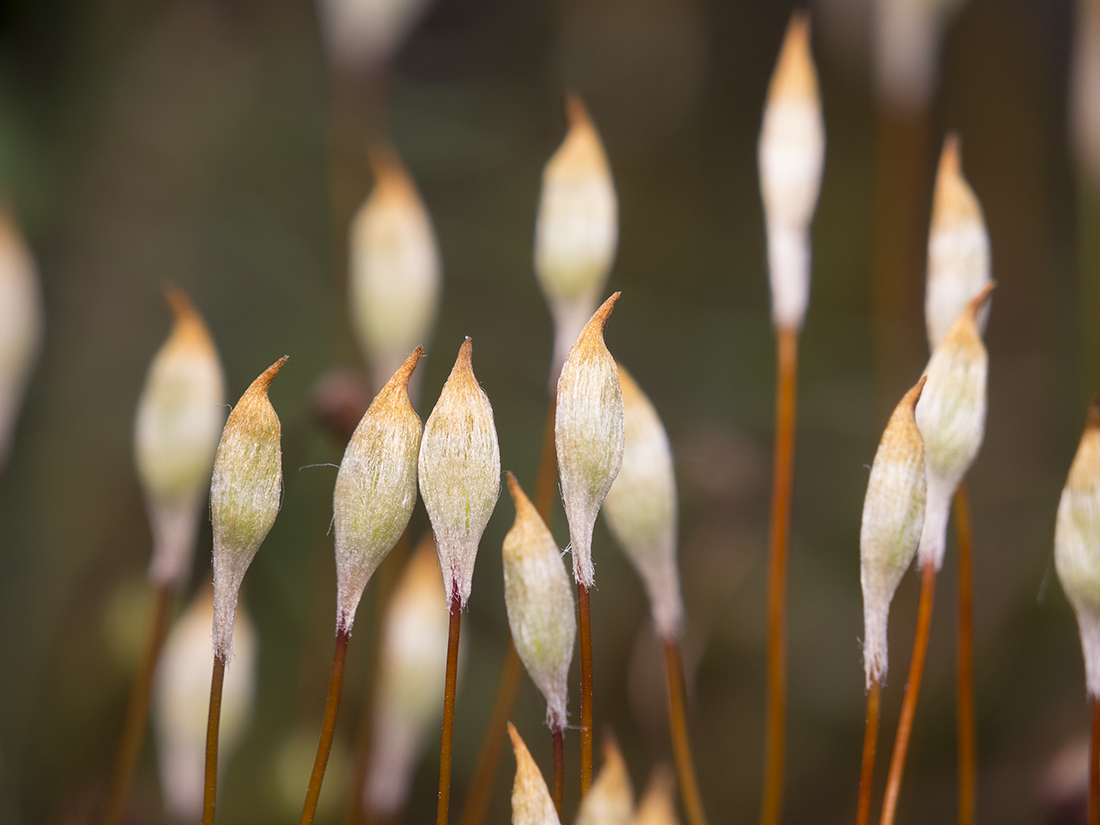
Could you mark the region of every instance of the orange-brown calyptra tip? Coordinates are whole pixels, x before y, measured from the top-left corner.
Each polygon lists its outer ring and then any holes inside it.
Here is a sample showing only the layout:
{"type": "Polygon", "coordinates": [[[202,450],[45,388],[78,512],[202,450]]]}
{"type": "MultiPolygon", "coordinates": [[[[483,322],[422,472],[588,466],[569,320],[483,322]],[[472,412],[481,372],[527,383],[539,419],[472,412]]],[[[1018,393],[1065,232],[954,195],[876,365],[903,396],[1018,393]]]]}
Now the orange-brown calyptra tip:
{"type": "Polygon", "coordinates": [[[927,375],[922,375],[918,382],[904,395],[902,400],[910,411],[913,411],[920,399],[927,381],[927,375]]]}
{"type": "Polygon", "coordinates": [[[1089,408],[1086,426],[1086,430],[1093,429],[1100,429],[1100,393],[1094,395],[1089,408]]]}
{"type": "Polygon", "coordinates": [[[962,173],[960,141],[955,133],[949,133],[945,139],[939,163],[936,180],[933,204],[932,223],[933,230],[949,228],[960,224],[984,220],[979,201],[962,173]]]}
{"type": "Polygon", "coordinates": [[[810,46],[810,24],[808,14],[801,10],[796,10],[791,16],[773,75],[768,89],[768,101],[773,102],[786,98],[816,99],[818,95],[818,83],[810,46]]]}
{"type": "Polygon", "coordinates": [[[268,367],[252,384],[246,394],[250,393],[254,391],[261,392],[266,395],[270,385],[285,363],[289,360],[289,356],[285,355],[268,367]]]}
{"type": "Polygon", "coordinates": [[[670,766],[663,763],[654,768],[643,796],[639,803],[634,816],[633,825],[678,825],[679,821],[676,812],[675,785],[675,776],[670,766]]]}
{"type": "Polygon", "coordinates": [[[608,319],[621,295],[619,290],[608,297],[595,312],[578,339],[577,344],[584,343],[585,346],[590,346],[598,341],[602,341],[602,333],[608,319]]]}
{"type": "Polygon", "coordinates": [[[368,160],[375,179],[375,197],[416,199],[416,188],[398,152],[389,143],[375,142],[368,149],[368,160]]]}
{"type": "Polygon", "coordinates": [[[997,282],[991,281],[985,285],[981,291],[969,302],[965,311],[968,316],[976,323],[978,313],[984,308],[990,299],[992,293],[997,286],[997,282]]]}
{"type": "Polygon", "coordinates": [[[631,822],[633,813],[634,803],[633,789],[628,770],[620,748],[614,736],[609,733],[604,737],[603,748],[603,764],[588,793],[582,801],[575,825],[603,825],[607,823],[631,822]]]}
{"type": "Polygon", "coordinates": [[[214,344],[205,323],[186,293],[178,287],[171,285],[165,288],[164,295],[173,316],[174,326],[171,334],[170,345],[196,349],[208,353],[214,353],[214,344]]]}
{"type": "Polygon", "coordinates": [[[568,128],[565,139],[559,149],[550,159],[547,170],[553,169],[555,173],[563,175],[588,174],[591,169],[595,168],[601,173],[605,172],[608,165],[601,138],[585,104],[579,94],[573,91],[566,91],[563,95],[563,108],[568,128]]]}
{"type": "Polygon", "coordinates": [[[558,825],[559,821],[553,802],[542,774],[514,725],[509,721],[507,725],[516,761],[516,770],[511,799],[512,809],[512,822],[527,825],[558,825]]]}
{"type": "Polygon", "coordinates": [[[568,125],[572,128],[594,128],[589,112],[579,93],[568,89],[563,95],[563,108],[568,125]]]}
{"type": "Polygon", "coordinates": [[[407,400],[408,383],[420,359],[424,354],[423,346],[417,346],[414,350],[406,359],[379,393],[379,398],[396,393],[403,394],[407,400]]]}

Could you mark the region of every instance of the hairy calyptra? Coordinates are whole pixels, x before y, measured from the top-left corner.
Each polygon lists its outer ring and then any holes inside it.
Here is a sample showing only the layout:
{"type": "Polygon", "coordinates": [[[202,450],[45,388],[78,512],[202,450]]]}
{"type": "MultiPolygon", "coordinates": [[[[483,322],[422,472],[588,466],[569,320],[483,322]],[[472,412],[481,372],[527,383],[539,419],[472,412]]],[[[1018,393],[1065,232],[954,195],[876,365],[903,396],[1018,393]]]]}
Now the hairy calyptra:
{"type": "Polygon", "coordinates": [[[602,502],[618,474],[623,458],[625,427],[622,395],[615,362],[604,342],[603,329],[620,293],[613,293],[593,315],[570,350],[558,380],[555,425],[555,440],[563,503],[569,526],[575,580],[589,589],[593,587],[594,569],[591,554],[592,531],[602,502]]]}
{"type": "Polygon", "coordinates": [[[867,687],[884,682],[888,666],[887,631],[890,603],[901,579],[915,556],[925,516],[926,490],[923,441],[914,416],[914,410],[927,380],[923,378],[905,394],[891,415],[874,458],[863,509],[860,540],[861,580],[864,603],[864,662],[867,687]]]}
{"type": "Polygon", "coordinates": [[[411,405],[408,393],[409,379],[423,351],[418,346],[376,396],[351,437],[342,459],[334,490],[335,551],[337,571],[337,630],[350,633],[359,601],[370,578],[405,530],[416,501],[417,489],[417,464],[422,432],[421,422],[411,405]]]}
{"type": "Polygon", "coordinates": [[[213,527],[213,559],[214,605],[213,636],[215,656],[225,662],[231,655],[234,620],[240,587],[247,569],[274,522],[279,509],[282,490],[281,444],[281,423],[267,396],[269,385],[288,359],[284,356],[269,367],[250,385],[229,415],[217,450],[211,486],[211,512],[213,527]]]}
{"type": "Polygon", "coordinates": [[[224,419],[225,387],[221,363],[210,332],[184,292],[174,288],[165,293],[175,319],[171,333],[150,363],[135,414],[134,443],[136,466],[150,516],[154,543],[149,575],[154,584],[177,585],[189,569],[198,526],[199,515],[205,500],[224,419]]]}
{"type": "Polygon", "coordinates": [[[494,509],[500,492],[500,459],[499,444],[490,402],[478,383],[472,369],[472,341],[468,336],[461,347],[454,366],[425,425],[419,456],[419,486],[434,532],[445,583],[447,603],[451,604],[457,594],[464,608],[470,596],[474,564],[481,536],[494,509]]]}

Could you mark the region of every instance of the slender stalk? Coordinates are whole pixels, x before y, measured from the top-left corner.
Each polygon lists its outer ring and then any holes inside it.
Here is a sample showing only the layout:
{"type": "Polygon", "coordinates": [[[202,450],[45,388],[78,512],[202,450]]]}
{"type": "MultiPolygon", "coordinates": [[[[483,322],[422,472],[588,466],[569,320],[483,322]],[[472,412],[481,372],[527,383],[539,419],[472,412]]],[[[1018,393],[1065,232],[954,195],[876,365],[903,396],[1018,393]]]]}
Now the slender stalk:
{"type": "Polygon", "coordinates": [[[301,825],[310,825],[314,819],[335,731],[335,725],[338,712],[349,637],[349,633],[344,628],[337,631],[332,671],[320,738],[301,818],[301,825]]]}
{"type": "Polygon", "coordinates": [[[553,801],[560,821],[561,818],[564,793],[564,747],[563,730],[555,727],[552,731],[553,749],[553,801]]]}
{"type": "Polygon", "coordinates": [[[535,488],[534,502],[536,509],[548,526],[550,525],[555,494],[557,490],[556,480],[557,472],[555,433],[556,394],[552,394],[550,401],[543,436],[535,488]]]}
{"type": "MultiPolygon", "coordinates": [[[[517,696],[524,667],[510,639],[500,674],[492,711],[459,825],[481,825],[487,809],[503,745],[507,739],[505,728],[517,696]]],[[[541,517],[549,526],[556,488],[555,409],[557,399],[551,396],[540,453],[540,459],[533,501],[541,517]]]]}
{"type": "Polygon", "coordinates": [[[682,798],[689,825],[708,825],[693,761],[686,720],[686,704],[684,694],[682,661],[679,643],[673,639],[666,639],[663,643],[664,649],[670,735],[682,798]]]}
{"type": "Polygon", "coordinates": [[[1092,721],[1090,747],[1089,780],[1088,825],[1100,825],[1100,703],[1095,696],[1091,696],[1090,700],[1092,721]]]}
{"type": "Polygon", "coordinates": [[[767,703],[765,759],[761,825],[775,825],[779,822],[782,806],[786,716],[786,587],[796,407],[798,333],[796,329],[785,327],[777,331],[777,358],[778,374],[776,404],[776,425],[769,549],[767,637],[767,703]]]}
{"type": "Polygon", "coordinates": [[[223,683],[226,663],[224,657],[214,654],[207,734],[204,791],[203,816],[202,825],[213,825],[214,821],[217,779],[218,742],[223,683]]]}
{"type": "Polygon", "coordinates": [[[593,770],[593,700],[591,623],[589,589],[582,583],[577,582],[581,662],[580,719],[581,755],[581,799],[586,795],[592,782],[593,770]]]}
{"type": "Polygon", "coordinates": [[[900,322],[905,318],[919,317],[920,313],[929,208],[932,191],[931,137],[932,123],[927,105],[913,111],[901,110],[882,100],[877,118],[873,200],[874,204],[872,256],[872,326],[877,384],[881,389],[880,403],[893,398],[898,385],[893,376],[907,373],[900,367],[906,364],[919,371],[920,364],[905,361],[907,353],[919,351],[915,333],[908,338],[910,327],[900,322]]]}
{"type": "Polygon", "coordinates": [[[440,760],[440,775],[437,814],[437,825],[445,825],[448,821],[451,772],[452,742],[461,615],[461,602],[456,585],[450,609],[450,617],[442,733],[440,760]]]}
{"type": "Polygon", "coordinates": [[[972,554],[972,532],[968,491],[964,480],[956,492],[953,505],[958,548],[958,619],[957,642],[957,723],[958,737],[959,825],[972,825],[974,821],[976,790],[976,734],[973,685],[972,644],[973,633],[971,560],[972,554]]]}
{"type": "Polygon", "coordinates": [[[869,825],[874,766],[879,720],[881,688],[881,682],[875,680],[868,691],[864,743],[863,747],[858,806],[856,825],[869,825]]]}
{"type": "Polygon", "coordinates": [[[105,825],[118,825],[122,822],[138,757],[145,732],[152,684],[168,623],[168,615],[173,589],[169,583],[162,583],[155,589],[153,612],[146,646],[135,678],[115,760],[108,800],[105,825]]]}
{"type": "Polygon", "coordinates": [[[523,665],[510,638],[504,661],[502,665],[490,720],[480,751],[474,776],[460,820],[460,825],[480,825],[486,813],[501,753],[505,727],[513,708],[523,673],[523,665]],[[492,731],[500,732],[500,736],[491,736],[492,731]]]}
{"type": "Polygon", "coordinates": [[[368,647],[370,659],[366,679],[360,724],[353,763],[352,774],[345,807],[345,825],[357,825],[363,820],[364,806],[363,794],[369,763],[372,732],[374,699],[377,691],[382,632],[385,610],[407,555],[410,542],[410,534],[407,528],[398,542],[375,574],[376,585],[371,621],[368,627],[368,647]]]}
{"type": "Polygon", "coordinates": [[[881,816],[880,825],[893,825],[909,742],[911,737],[913,722],[922,679],[927,649],[936,578],[935,566],[929,563],[923,566],[921,589],[916,632],[908,677],[891,760],[881,816]]]}

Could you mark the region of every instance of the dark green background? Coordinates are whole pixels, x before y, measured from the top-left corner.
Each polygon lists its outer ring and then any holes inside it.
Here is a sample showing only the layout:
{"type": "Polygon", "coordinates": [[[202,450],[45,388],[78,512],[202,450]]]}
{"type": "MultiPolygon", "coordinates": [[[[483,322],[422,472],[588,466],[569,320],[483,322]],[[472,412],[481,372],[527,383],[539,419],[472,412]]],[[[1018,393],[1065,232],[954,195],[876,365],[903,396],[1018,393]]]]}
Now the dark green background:
{"type": "MultiPolygon", "coordinates": [[[[231,400],[277,356],[292,356],[270,393],[284,424],[284,508],[247,578],[245,602],[259,629],[261,687],[251,731],[221,783],[219,823],[296,822],[309,771],[280,784],[274,766],[291,736],[315,742],[328,681],[335,589],[329,525],[334,468],[342,448],[310,421],[310,388],[330,367],[360,364],[346,322],[339,192],[358,201],[370,185],[363,163],[330,163],[330,77],[312,5],[306,0],[10,2],[0,8],[0,177],[40,263],[47,313],[47,335],[0,491],[0,822],[83,823],[103,792],[136,656],[109,642],[108,616],[142,587],[150,540],[132,461],[130,426],[145,367],[169,329],[162,285],[183,285],[205,316],[224,358],[231,400]]],[[[503,463],[531,490],[545,410],[551,327],[530,263],[540,169],[563,135],[559,98],[566,84],[582,91],[603,134],[620,197],[621,245],[609,287],[624,292],[606,333],[610,347],[652,395],[675,444],[682,507],[681,558],[688,611],[693,733],[703,792],[713,824],[755,820],[763,756],[765,551],[775,364],[754,153],[762,101],[790,6],[761,0],[536,1],[439,0],[397,55],[389,87],[390,128],[436,223],[446,274],[441,317],[422,370],[425,417],[466,333],[475,339],[474,369],[495,407],[503,463]]],[[[1093,261],[1100,208],[1078,190],[1068,152],[1066,92],[1072,13],[1068,2],[973,0],[950,26],[922,169],[929,182],[943,130],[960,130],[966,172],[987,212],[997,290],[987,337],[991,359],[988,437],[971,476],[975,531],[975,663],[980,761],[979,822],[1056,822],[1045,787],[1054,754],[1087,730],[1083,676],[1073,616],[1051,571],[1054,512],[1092,391],[1100,384],[1100,354],[1083,349],[1100,307],[1084,305],[1080,261],[1093,261]]],[[[898,287],[895,353],[874,364],[871,273],[876,114],[866,52],[866,22],[815,8],[815,37],[828,137],[824,185],[814,231],[814,285],[803,340],[790,580],[790,724],[786,822],[844,823],[854,816],[864,706],[857,532],[868,469],[888,411],[926,360],[919,271],[898,287]]],[[[593,599],[597,725],[615,729],[639,788],[655,763],[671,756],[663,726],[663,689],[640,586],[600,524],[596,536],[597,591],[593,599]]],[[[954,553],[950,548],[935,610],[929,660],[898,823],[945,822],[954,819],[954,553]]],[[[463,801],[506,641],[499,552],[513,509],[505,496],[484,537],[463,639],[470,659],[457,704],[454,799],[463,801]]],[[[895,599],[879,771],[883,780],[908,658],[918,590],[911,574],[895,599]]],[[[351,747],[367,660],[365,623],[353,640],[337,747],[351,747]]],[[[526,682],[514,718],[546,771],[550,766],[540,698],[526,682]]],[[[151,748],[137,774],[133,822],[161,822],[151,748]]],[[[435,745],[423,762],[407,821],[429,822],[435,807],[435,745]]],[[[490,821],[506,823],[512,759],[505,754],[490,821]]],[[[209,576],[209,527],[204,527],[191,588],[209,576]]]]}

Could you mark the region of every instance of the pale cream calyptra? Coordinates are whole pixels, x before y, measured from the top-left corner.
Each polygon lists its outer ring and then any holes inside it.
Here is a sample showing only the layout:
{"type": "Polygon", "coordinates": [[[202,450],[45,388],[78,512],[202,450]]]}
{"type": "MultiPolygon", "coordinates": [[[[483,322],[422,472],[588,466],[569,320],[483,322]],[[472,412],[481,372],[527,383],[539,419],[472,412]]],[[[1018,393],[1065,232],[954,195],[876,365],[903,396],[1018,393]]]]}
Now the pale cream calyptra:
{"type": "Polygon", "coordinates": [[[0,471],[4,467],[24,392],[40,348],[43,333],[44,313],[35,264],[10,209],[0,207],[0,471]]]}
{"type": "Polygon", "coordinates": [[[639,802],[632,821],[632,825],[678,825],[679,820],[676,811],[675,786],[675,776],[668,764],[660,764],[653,771],[642,798],[639,802]]]}
{"type": "Polygon", "coordinates": [[[554,361],[550,376],[553,385],[570,348],[594,310],[605,285],[615,257],[618,238],[618,202],[602,141],[581,99],[573,94],[567,94],[564,101],[569,130],[562,144],[545,165],[535,226],[534,263],[537,278],[549,304],[555,327],[554,361]]]}
{"type": "Polygon", "coordinates": [[[370,578],[398,540],[408,524],[417,497],[417,464],[422,432],[421,422],[411,405],[408,393],[409,380],[423,351],[418,346],[376,396],[351,437],[342,459],[334,490],[335,551],[337,574],[337,627],[340,632],[350,633],[361,596],[370,578]]]}
{"type": "Polygon", "coordinates": [[[429,532],[413,554],[401,575],[385,610],[378,659],[378,686],[373,707],[369,710],[373,720],[368,772],[363,791],[363,806],[384,819],[397,815],[405,805],[420,757],[433,734],[438,732],[443,706],[449,619],[448,611],[441,597],[444,591],[435,545],[429,532]]]}
{"type": "Polygon", "coordinates": [[[508,486],[516,508],[515,522],[503,540],[503,572],[507,615],[514,645],[529,675],[547,702],[547,723],[552,731],[563,731],[567,721],[568,676],[577,634],[576,610],[573,589],[556,542],[537,511],[512,474],[507,473],[508,486]]]}
{"type": "Polygon", "coordinates": [[[1055,527],[1055,563],[1059,578],[1077,617],[1085,663],[1087,691],[1091,697],[1100,698],[1100,401],[1094,399],[1090,407],[1087,423],[1060,499],[1055,527]]]}
{"type": "Polygon", "coordinates": [[[921,111],[928,106],[938,77],[940,44],[947,19],[966,0],[874,0],[872,14],[873,24],[873,58],[877,91],[881,99],[892,108],[910,113],[921,111]]]}
{"type": "Polygon", "coordinates": [[[268,368],[250,385],[229,415],[218,448],[211,485],[211,512],[213,528],[213,559],[214,605],[213,638],[215,656],[227,662],[232,652],[232,633],[240,587],[247,569],[274,522],[279,509],[282,490],[281,444],[281,423],[267,396],[270,383],[288,359],[284,356],[268,368]]]}
{"type": "Polygon", "coordinates": [[[613,293],[594,314],[573,345],[562,369],[557,388],[555,427],[555,439],[562,499],[569,526],[575,580],[589,589],[593,587],[594,569],[591,554],[592,531],[602,502],[619,472],[623,456],[625,428],[622,396],[615,362],[604,342],[603,329],[620,293],[613,293]]]}
{"type": "Polygon", "coordinates": [[[369,365],[374,386],[379,387],[399,368],[414,347],[428,340],[438,311],[442,281],[441,257],[430,217],[412,179],[394,150],[379,146],[370,151],[376,180],[374,188],[351,223],[349,256],[349,303],[354,329],[364,357],[369,365]]]}
{"type": "MultiPolygon", "coordinates": [[[[925,317],[930,351],[934,351],[970,302],[991,283],[990,241],[980,202],[962,174],[958,137],[950,133],[945,139],[937,172],[927,254],[928,258],[925,300],[925,317]]],[[[984,306],[977,316],[978,332],[984,332],[989,310],[984,306]]]]}
{"type": "Polygon", "coordinates": [[[448,604],[452,604],[457,594],[463,609],[470,597],[473,570],[480,539],[499,497],[501,472],[499,446],[491,404],[476,380],[472,368],[472,342],[468,336],[461,347],[455,364],[425,425],[419,457],[419,486],[434,532],[443,573],[448,604]]]}
{"type": "Polygon", "coordinates": [[[932,564],[937,571],[943,566],[947,526],[953,496],[980,449],[984,436],[987,402],[988,357],[976,320],[978,315],[987,305],[993,285],[988,284],[962,313],[934,351],[925,371],[927,383],[916,409],[916,420],[923,439],[927,480],[927,508],[918,553],[921,565],[932,564]]]}
{"type": "MultiPolygon", "coordinates": [[[[153,721],[156,737],[158,764],[165,809],[175,822],[192,822],[201,820],[209,694],[213,663],[210,654],[210,631],[213,614],[213,597],[211,587],[206,585],[179,618],[166,639],[157,670],[153,708],[153,721]]],[[[225,675],[221,704],[219,743],[219,770],[227,765],[247,730],[256,686],[257,645],[255,629],[246,612],[240,609],[235,617],[233,665],[225,675]]]]}
{"type": "Polygon", "coordinates": [[[336,68],[342,72],[359,73],[365,70],[377,71],[377,67],[386,63],[433,0],[317,0],[320,26],[330,58],[336,68]]]}
{"type": "Polygon", "coordinates": [[[170,289],[165,293],[174,317],[173,330],[150,364],[136,410],[134,430],[135,460],[153,531],[153,555],[148,574],[154,584],[177,584],[189,569],[198,528],[199,514],[205,503],[217,447],[224,421],[225,388],[221,362],[208,329],[188,298],[180,289],[170,289]]]}
{"type": "Polygon", "coordinates": [[[758,144],[760,184],[765,211],[773,320],[779,328],[800,329],[804,319],[810,290],[810,225],[820,192],[824,159],[825,135],[816,73],[810,49],[808,17],[801,11],[792,15],[769,87],[758,144]]]}
{"type": "Polygon", "coordinates": [[[544,778],[525,744],[512,723],[508,722],[508,732],[511,740],[516,761],[516,769],[511,798],[512,815],[511,820],[512,825],[559,825],[560,821],[544,778]]]}
{"type": "Polygon", "coordinates": [[[887,629],[890,603],[902,577],[914,559],[925,516],[926,490],[923,441],[914,416],[914,410],[927,379],[923,378],[905,394],[891,415],[874,458],[863,509],[860,540],[861,572],[865,624],[863,648],[867,687],[884,681],[887,671],[887,629]]]}
{"type": "Polygon", "coordinates": [[[624,447],[621,468],[603,503],[602,512],[614,537],[641,576],[649,598],[652,618],[659,637],[667,641],[678,641],[683,629],[684,611],[677,560],[677,494],[671,449],[665,428],[653,404],[620,363],[618,373],[624,408],[624,447]]]}
{"type": "Polygon", "coordinates": [[[588,792],[582,800],[575,825],[630,825],[633,816],[634,802],[633,790],[626,764],[620,749],[614,737],[606,736],[603,745],[603,764],[588,792]]]}

